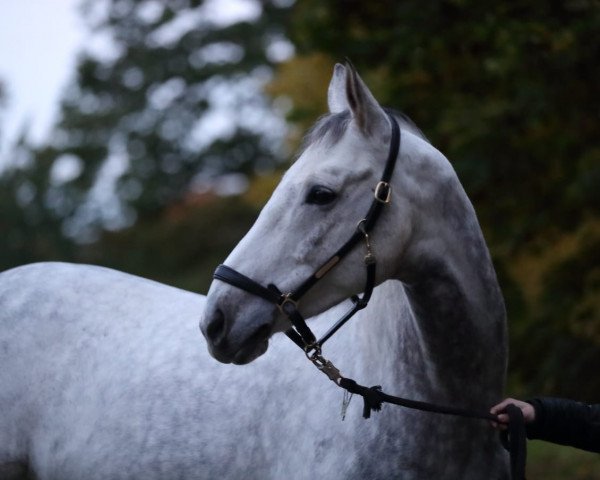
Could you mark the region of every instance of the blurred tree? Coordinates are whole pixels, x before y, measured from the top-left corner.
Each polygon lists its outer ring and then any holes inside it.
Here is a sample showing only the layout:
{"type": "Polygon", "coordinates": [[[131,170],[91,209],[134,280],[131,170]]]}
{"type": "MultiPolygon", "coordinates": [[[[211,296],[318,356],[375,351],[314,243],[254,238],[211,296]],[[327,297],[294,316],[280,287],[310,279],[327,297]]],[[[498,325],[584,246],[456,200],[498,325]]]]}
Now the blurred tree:
{"type": "Polygon", "coordinates": [[[329,77],[333,63],[349,56],[382,103],[405,110],[452,161],[477,210],[496,263],[508,303],[512,337],[512,380],[537,392],[600,396],[600,385],[596,382],[583,391],[580,383],[600,362],[600,339],[591,333],[600,330],[600,310],[597,303],[599,269],[597,253],[600,203],[600,161],[598,104],[600,69],[600,10],[595,2],[570,0],[490,3],[467,0],[445,0],[429,2],[383,0],[379,2],[299,0],[293,9],[290,34],[299,55],[285,64],[275,82],[275,93],[287,92],[294,106],[291,118],[304,123],[315,120],[314,105],[323,100],[327,85],[322,70],[325,64],[329,77]],[[309,91],[291,79],[318,78],[322,85],[309,91]],[[570,247],[559,253],[556,246],[570,247]],[[318,71],[306,72],[308,64],[318,71]]]}
{"type": "Polygon", "coordinates": [[[249,173],[274,167],[279,157],[284,124],[275,114],[261,88],[270,75],[272,64],[287,55],[291,47],[283,35],[284,16],[288,9],[282,1],[218,2],[214,0],[179,0],[168,2],[153,0],[86,0],[83,11],[103,48],[91,48],[79,58],[76,81],[67,91],[62,103],[61,118],[50,145],[57,151],[57,168],[72,172],[60,185],[67,234],[75,236],[85,233],[85,227],[119,228],[131,223],[137,215],[152,217],[163,207],[185,196],[191,187],[227,172],[249,173]]]}
{"type": "Polygon", "coordinates": [[[121,270],[192,291],[206,293],[212,280],[212,273],[218,264],[222,262],[244,234],[248,231],[256,217],[259,209],[249,204],[240,197],[218,197],[213,194],[196,194],[189,197],[166,208],[154,219],[142,219],[133,226],[116,232],[104,232],[100,241],[82,247],[79,253],[82,260],[121,270]]]}
{"type": "Polygon", "coordinates": [[[34,152],[27,142],[25,133],[22,133],[15,145],[9,149],[7,156],[11,163],[1,172],[0,181],[0,271],[9,268],[23,264],[44,260],[54,259],[69,260],[74,258],[74,243],[63,236],[61,227],[62,219],[55,203],[57,199],[50,170],[56,153],[52,151],[34,152]]]}
{"type": "Polygon", "coordinates": [[[276,77],[267,85],[267,91],[271,96],[283,98],[291,96],[294,109],[289,110],[288,120],[297,126],[297,130],[292,132],[290,140],[293,146],[297,147],[303,134],[311,125],[316,118],[327,111],[327,101],[324,89],[331,77],[331,70],[332,62],[330,56],[318,53],[309,55],[297,56],[282,64],[278,68],[276,77]]]}
{"type": "Polygon", "coordinates": [[[2,80],[0,78],[0,145],[2,145],[3,133],[3,116],[6,105],[6,89],[4,84],[2,80]]]}
{"type": "MultiPolygon", "coordinates": [[[[6,155],[8,167],[0,176],[0,270],[28,262],[53,259],[98,262],[180,285],[179,275],[185,277],[188,266],[179,262],[177,253],[186,251],[185,238],[178,223],[163,220],[195,191],[210,189],[214,177],[234,171],[245,175],[268,170],[279,162],[285,125],[261,89],[271,76],[272,66],[294,51],[283,32],[289,1],[219,0],[162,2],[154,0],[84,0],[82,11],[94,33],[87,49],[78,60],[76,77],[62,99],[59,119],[47,144],[35,148],[28,143],[26,127],[17,144],[6,155]],[[175,231],[183,249],[171,248],[158,255],[160,239],[176,244],[175,231]],[[102,229],[119,230],[138,220],[140,228],[112,234],[101,234],[102,229]],[[130,243],[147,254],[134,255],[124,246],[130,243]],[[81,246],[73,242],[91,242],[100,239],[95,245],[81,246]],[[117,254],[117,246],[127,250],[128,255],[117,254]],[[163,229],[159,235],[153,220],[163,229]]],[[[255,210],[240,200],[229,208],[213,206],[201,213],[216,222],[212,208],[221,213],[220,224],[232,222],[246,227],[255,210]]],[[[222,258],[233,241],[214,236],[211,244],[205,235],[195,239],[197,261],[204,266],[202,258],[222,258]]],[[[201,277],[209,278],[216,261],[207,266],[201,277]]],[[[192,208],[184,210],[193,218],[202,215],[192,208]]],[[[207,223],[197,220],[209,231],[207,223]]]]}
{"type": "Polygon", "coordinates": [[[475,202],[495,207],[481,209],[484,222],[496,238],[520,245],[549,223],[548,217],[556,214],[560,227],[574,228],[591,209],[597,213],[600,208],[600,197],[598,193],[600,150],[597,146],[598,118],[596,103],[599,94],[600,10],[591,2],[516,2],[493,5],[476,1],[398,2],[391,0],[370,3],[348,0],[335,4],[313,0],[303,0],[296,5],[292,34],[300,53],[325,52],[337,60],[348,56],[365,75],[383,102],[403,108],[423,127],[436,145],[449,154],[475,202]]]}

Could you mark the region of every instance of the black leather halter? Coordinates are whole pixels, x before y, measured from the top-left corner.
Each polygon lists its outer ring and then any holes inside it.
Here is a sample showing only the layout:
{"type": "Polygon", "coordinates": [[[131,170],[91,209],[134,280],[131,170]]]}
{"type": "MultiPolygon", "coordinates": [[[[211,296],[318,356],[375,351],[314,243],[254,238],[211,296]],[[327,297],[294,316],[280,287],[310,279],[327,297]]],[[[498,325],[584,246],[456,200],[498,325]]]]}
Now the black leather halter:
{"type": "Polygon", "coordinates": [[[358,224],[354,233],[341,247],[310,276],[294,290],[284,294],[272,283],[266,287],[226,265],[219,265],[214,273],[214,278],[234,286],[277,305],[281,312],[288,317],[293,326],[285,333],[289,338],[308,353],[313,350],[319,352],[322,345],[358,311],[366,307],[375,286],[376,260],[372,250],[369,235],[381,214],[385,205],[390,204],[391,194],[390,180],[393,174],[399,152],[401,135],[399,126],[395,118],[387,113],[391,126],[391,136],[388,156],[382,176],[374,190],[374,198],[366,215],[358,224]],[[308,326],[298,310],[298,302],[309,290],[343,259],[361,241],[365,242],[367,252],[364,261],[366,269],[366,280],[363,297],[351,296],[353,307],[318,340],[308,326]]]}

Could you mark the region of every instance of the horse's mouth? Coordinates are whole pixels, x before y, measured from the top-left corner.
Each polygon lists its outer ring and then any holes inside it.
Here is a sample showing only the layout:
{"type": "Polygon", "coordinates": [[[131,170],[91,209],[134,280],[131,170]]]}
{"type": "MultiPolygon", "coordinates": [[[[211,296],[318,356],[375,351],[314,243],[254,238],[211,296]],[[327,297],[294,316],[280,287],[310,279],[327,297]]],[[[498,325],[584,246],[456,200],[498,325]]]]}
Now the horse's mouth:
{"type": "Polygon", "coordinates": [[[214,358],[223,363],[232,363],[236,365],[243,365],[251,362],[266,352],[268,348],[268,341],[271,334],[271,327],[268,325],[262,325],[235,350],[231,346],[226,340],[221,342],[219,346],[213,345],[209,347],[209,351],[214,358]]]}
{"type": "Polygon", "coordinates": [[[243,347],[235,354],[231,362],[236,365],[242,365],[247,364],[251,362],[266,352],[268,348],[268,340],[264,340],[257,343],[243,347]]]}

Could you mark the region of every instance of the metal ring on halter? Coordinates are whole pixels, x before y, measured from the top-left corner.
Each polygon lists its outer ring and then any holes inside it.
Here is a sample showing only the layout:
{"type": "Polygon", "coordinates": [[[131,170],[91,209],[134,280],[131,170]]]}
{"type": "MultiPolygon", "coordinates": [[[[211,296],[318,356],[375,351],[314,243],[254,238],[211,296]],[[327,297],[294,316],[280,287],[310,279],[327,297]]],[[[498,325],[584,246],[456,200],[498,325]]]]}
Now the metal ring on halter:
{"type": "Polygon", "coordinates": [[[316,357],[320,357],[321,355],[321,345],[316,342],[315,343],[314,343],[304,346],[304,352],[306,356],[310,361],[314,363],[314,358],[316,357]]]}

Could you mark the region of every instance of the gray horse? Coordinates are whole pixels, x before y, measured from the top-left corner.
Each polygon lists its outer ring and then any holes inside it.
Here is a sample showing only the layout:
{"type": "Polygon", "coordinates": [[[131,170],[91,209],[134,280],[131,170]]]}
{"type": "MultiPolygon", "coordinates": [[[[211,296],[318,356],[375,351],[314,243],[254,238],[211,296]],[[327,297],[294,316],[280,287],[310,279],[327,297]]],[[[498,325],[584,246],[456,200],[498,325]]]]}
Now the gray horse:
{"type": "MultiPolygon", "coordinates": [[[[355,478],[450,479],[507,479],[507,459],[492,429],[485,422],[421,413],[389,405],[364,421],[360,399],[351,402],[343,422],[340,413],[343,397],[339,388],[318,372],[294,344],[278,333],[289,326],[271,304],[216,280],[206,298],[101,267],[49,263],[20,267],[0,275],[0,479],[86,480],[101,479],[351,479],[355,478]],[[200,343],[196,325],[202,313],[201,328],[207,334],[208,350],[200,343]]],[[[348,376],[367,384],[380,384],[391,394],[485,410],[502,397],[506,358],[504,305],[474,211],[447,160],[402,118],[401,155],[392,181],[393,197],[371,237],[380,266],[372,303],[326,344],[326,355],[348,376]]],[[[329,90],[330,113],[308,135],[305,150],[284,178],[255,225],[225,263],[258,280],[290,288],[341,244],[369,203],[368,195],[381,171],[389,138],[389,123],[376,101],[353,70],[337,65],[329,90]],[[307,201],[307,192],[320,184],[336,194],[326,205],[307,201]]],[[[315,331],[321,331],[347,307],[334,306],[363,287],[362,253],[354,251],[308,294],[299,307],[315,331]]]]}
{"type": "MultiPolygon", "coordinates": [[[[486,409],[502,395],[506,363],[505,308],[492,263],[473,209],[451,165],[407,119],[399,116],[403,128],[399,155],[391,182],[391,199],[371,234],[378,265],[377,283],[392,279],[395,290],[385,296],[395,313],[382,316],[383,305],[371,311],[368,321],[354,326],[347,340],[326,354],[342,369],[351,364],[362,383],[381,384],[402,394],[439,403],[486,409]]],[[[315,272],[327,271],[331,256],[350,238],[370,206],[386,163],[391,139],[391,121],[352,67],[337,65],[328,91],[329,115],[321,120],[308,136],[302,153],[280,183],[253,227],[230,255],[224,264],[263,285],[274,284],[283,292],[292,292],[315,272]]],[[[303,470],[321,476],[384,478],[502,478],[506,476],[505,457],[489,426],[454,418],[443,418],[390,408],[368,423],[352,417],[352,433],[333,419],[322,404],[293,399],[288,408],[303,411],[304,437],[317,437],[304,455],[307,463],[303,470]],[[318,455],[325,455],[328,462],[320,462],[318,455]]],[[[270,335],[290,328],[290,323],[274,304],[217,278],[211,286],[201,327],[214,357],[222,362],[244,364],[266,352],[270,335]]],[[[306,318],[324,312],[365,287],[364,249],[356,247],[325,275],[316,273],[321,280],[301,298],[299,310],[306,318]]]]}

